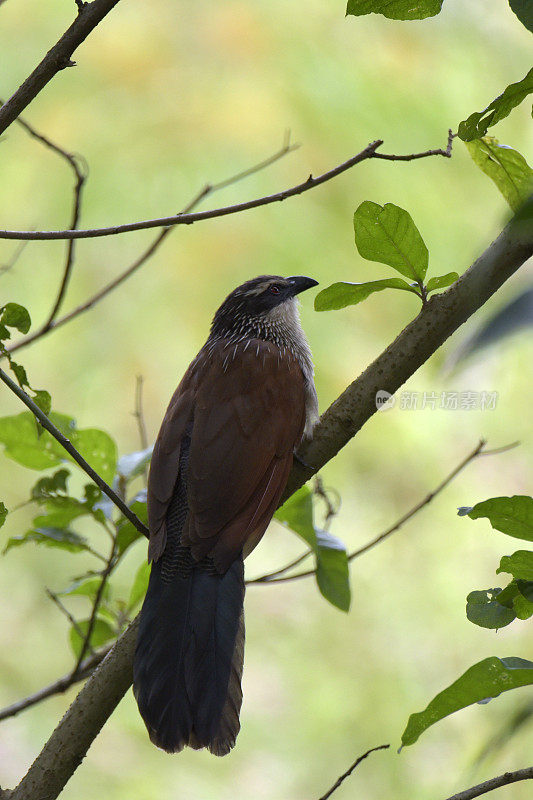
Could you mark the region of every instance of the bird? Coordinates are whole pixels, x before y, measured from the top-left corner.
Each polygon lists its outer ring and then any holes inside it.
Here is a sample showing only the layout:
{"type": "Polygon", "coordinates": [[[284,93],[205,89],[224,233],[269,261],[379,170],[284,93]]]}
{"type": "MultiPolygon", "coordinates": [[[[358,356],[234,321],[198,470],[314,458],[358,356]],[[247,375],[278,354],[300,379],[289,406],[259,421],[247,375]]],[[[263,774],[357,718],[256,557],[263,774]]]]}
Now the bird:
{"type": "Polygon", "coordinates": [[[135,699],[152,743],[169,753],[181,752],[185,746],[223,756],[233,749],[240,726],[244,648],[244,560],[262,537],[278,505],[292,467],[294,454],[304,438],[309,438],[318,419],[318,404],[311,351],[300,322],[297,295],[319,283],[306,276],[261,275],[240,285],[229,294],[215,314],[208,339],[186,371],[170,401],[154,446],[147,489],[150,575],[146,596],[141,610],[133,667],[135,699]]]}

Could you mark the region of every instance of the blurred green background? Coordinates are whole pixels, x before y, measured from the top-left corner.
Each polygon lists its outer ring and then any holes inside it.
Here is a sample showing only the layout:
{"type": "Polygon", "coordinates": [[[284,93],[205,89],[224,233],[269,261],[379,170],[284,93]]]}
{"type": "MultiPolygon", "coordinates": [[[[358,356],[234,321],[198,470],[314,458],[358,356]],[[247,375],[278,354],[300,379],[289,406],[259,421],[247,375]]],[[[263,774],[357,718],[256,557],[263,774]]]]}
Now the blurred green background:
{"type": "MultiPolygon", "coordinates": [[[[516,622],[497,634],[471,625],[464,616],[465,597],[471,589],[503,584],[493,570],[513,545],[486,522],[457,518],[455,509],[497,495],[530,492],[532,342],[517,335],[451,373],[443,362],[469,332],[528,285],[524,269],[408,383],[404,391],[498,391],[495,411],[394,410],[378,414],[323,473],[324,482],[340,491],[343,506],[331,529],[353,549],[383,530],[435,486],[484,435],[494,447],[521,439],[521,448],[476,462],[402,531],[352,565],[353,607],[347,616],[325,603],[312,580],[248,589],[243,726],[236,749],[224,760],[190,750],[172,758],[151,746],[129,692],[65,790],[63,798],[151,798],[303,800],[319,797],[363,750],[388,741],[392,749],[372,756],[334,797],[413,800],[444,797],[492,775],[528,765],[533,743],[533,724],[477,768],[473,764],[481,747],[527,699],[526,688],[452,716],[428,731],[417,745],[395,753],[407,718],[475,662],[489,655],[533,657],[525,623],[516,622]]],[[[501,0],[447,0],[442,15],[419,23],[396,23],[377,17],[345,18],[342,1],[182,2],[121,2],[75,55],[78,67],[60,72],[26,112],[26,119],[66,148],[83,154],[91,169],[81,219],[85,228],[170,214],[182,208],[206,182],[219,181],[276,151],[287,127],[302,147],[271,168],[208,199],[211,206],[227,204],[279,190],[335,166],[376,138],[385,139],[384,152],[404,153],[445,146],[448,128],[484,106],[531,67],[531,37],[501,0]]],[[[473,165],[462,142],[456,141],[452,161],[436,158],[410,163],[368,162],[298,199],[175,231],[144,269],[92,310],[19,354],[35,386],[51,390],[54,409],[75,415],[80,427],[102,427],[115,437],[123,454],[139,448],[134,409],[135,375],[144,376],[146,423],[152,441],[175,383],[205,339],[212,314],[227,292],[241,281],[263,272],[312,275],[324,286],[336,280],[368,280],[394,274],[386,267],[361,260],[353,244],[352,213],[362,200],[394,203],[410,211],[430,250],[430,275],[464,270],[498,233],[509,211],[492,183],[473,165]]],[[[27,545],[1,559],[0,702],[3,706],[55,679],[71,666],[66,622],[47,599],[43,588],[60,589],[91,564],[87,558],[27,545]]],[[[314,353],[320,404],[323,411],[418,311],[416,298],[400,292],[376,295],[354,309],[315,314],[310,293],[303,296],[302,317],[314,353]]],[[[0,141],[1,227],[46,229],[68,227],[72,178],[65,164],[13,124],[0,141]]],[[[73,2],[12,0],[0,6],[1,94],[9,96],[73,19],[73,2]]],[[[36,325],[45,318],[60,279],[65,243],[28,243],[14,267],[0,276],[1,298],[26,304],[36,325]]],[[[73,690],[0,725],[0,786],[12,786],[26,770],[74,694],[73,690]]],[[[79,242],[73,279],[64,310],[72,308],[125,268],[151,239],[153,231],[79,242]]],[[[275,523],[246,566],[249,578],[280,565],[301,551],[299,541],[275,523]]],[[[530,110],[526,102],[493,132],[532,161],[530,110]]],[[[3,499],[10,509],[25,500],[37,475],[0,456],[3,499]]],[[[115,579],[115,592],[125,594],[146,549],[141,541],[133,547],[115,579]]],[[[11,516],[1,538],[25,532],[33,514],[28,506],[11,516]]],[[[1,415],[19,412],[17,399],[1,391],[1,415]]],[[[526,783],[504,790],[514,800],[532,796],[526,783]]],[[[0,242],[0,263],[9,262],[17,244],[0,242]]]]}

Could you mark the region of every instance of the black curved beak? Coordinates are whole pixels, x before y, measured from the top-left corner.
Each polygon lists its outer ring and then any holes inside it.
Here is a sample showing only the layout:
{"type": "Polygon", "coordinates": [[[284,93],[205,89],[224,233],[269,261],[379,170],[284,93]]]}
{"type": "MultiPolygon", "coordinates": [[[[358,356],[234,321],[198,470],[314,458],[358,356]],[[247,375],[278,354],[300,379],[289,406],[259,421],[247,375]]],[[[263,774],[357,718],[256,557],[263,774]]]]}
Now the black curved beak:
{"type": "Polygon", "coordinates": [[[318,281],[308,277],[304,276],[294,276],[286,279],[291,285],[291,295],[294,296],[308,289],[318,285],[318,281]]]}

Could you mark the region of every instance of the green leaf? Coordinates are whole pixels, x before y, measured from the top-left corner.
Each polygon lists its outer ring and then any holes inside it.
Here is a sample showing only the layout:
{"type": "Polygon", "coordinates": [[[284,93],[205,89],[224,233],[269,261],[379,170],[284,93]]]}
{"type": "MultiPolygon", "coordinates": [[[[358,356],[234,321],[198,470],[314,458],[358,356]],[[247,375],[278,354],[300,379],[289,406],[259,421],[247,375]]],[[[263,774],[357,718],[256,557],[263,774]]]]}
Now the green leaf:
{"type": "Polygon", "coordinates": [[[426,286],[426,291],[429,293],[438,289],[446,288],[454,283],[459,277],[458,272],[451,272],[444,275],[430,278],[426,286]]]}
{"type": "Polygon", "coordinates": [[[41,410],[44,414],[49,415],[51,410],[51,397],[48,391],[44,390],[33,390],[33,398],[32,398],[35,403],[41,410]]]}
{"type": "MultiPolygon", "coordinates": [[[[70,586],[58,593],[58,595],[79,596],[85,596],[92,599],[95,597],[99,589],[101,582],[101,577],[97,576],[89,576],[76,581],[70,586]]],[[[110,596],[111,592],[111,588],[108,582],[106,582],[103,589],[102,598],[107,600],[110,596]]]]}
{"type": "Polygon", "coordinates": [[[416,281],[424,279],[427,270],[429,254],[425,244],[409,213],[403,209],[390,203],[381,206],[371,201],[364,201],[355,212],[354,219],[355,240],[358,251],[363,258],[387,264],[405,276],[416,281]]]}
{"type": "Polygon", "coordinates": [[[143,562],[137,571],[131,589],[128,601],[128,610],[132,612],[143,599],[146,593],[151,569],[151,565],[146,562],[143,562]]]}
{"type": "Polygon", "coordinates": [[[21,333],[26,334],[29,330],[31,326],[31,319],[29,313],[25,307],[16,303],[11,302],[3,306],[2,313],[0,317],[0,322],[4,325],[18,329],[21,333]]]}
{"type": "Polygon", "coordinates": [[[341,610],[348,612],[350,607],[351,598],[348,561],[345,546],[341,540],[324,531],[316,530],[317,546],[317,583],[322,594],[328,601],[341,610]]]}
{"type": "Polygon", "coordinates": [[[507,87],[504,92],[495,99],[487,108],[480,112],[475,112],[469,116],[467,120],[460,122],[458,129],[458,135],[464,141],[470,141],[484,136],[487,132],[488,128],[508,116],[512,109],[521,103],[527,95],[533,93],[533,67],[522,80],[507,87]]]}
{"type": "Polygon", "coordinates": [[[418,20],[437,15],[441,11],[443,0],[348,0],[347,9],[347,15],[352,15],[359,16],[374,13],[378,13],[390,19],[403,20],[418,20]]]}
{"type": "Polygon", "coordinates": [[[472,159],[487,176],[492,179],[509,205],[514,211],[518,210],[533,191],[533,171],[520,153],[505,145],[501,145],[496,138],[487,136],[480,139],[464,142],[472,159]]]}
{"type": "Polygon", "coordinates": [[[509,0],[510,7],[520,21],[529,31],[533,32],[533,3],[529,0],[509,0]]]}
{"type": "Polygon", "coordinates": [[[416,742],[420,735],[432,725],[446,716],[474,703],[499,696],[502,692],[523,686],[533,684],[533,663],[520,658],[510,657],[502,659],[490,657],[472,666],[456,681],[435,697],[424,711],[411,715],[402,737],[402,745],[410,745],[416,742]]]}
{"type": "MultiPolygon", "coordinates": [[[[32,412],[24,412],[17,415],[0,418],[0,443],[4,445],[6,455],[24,466],[37,470],[41,470],[58,465],[67,460],[76,463],[60,444],[45,430],[38,436],[32,412]]],[[[70,440],[73,445],[106,482],[111,482],[116,469],[117,451],[116,444],[106,432],[95,429],[77,429],[75,421],[70,416],[52,411],[49,416],[54,425],[70,440]]],[[[39,392],[43,401],[49,402],[48,392],[39,392]]]]}
{"type": "Polygon", "coordinates": [[[503,591],[500,589],[487,589],[489,590],[471,591],[467,597],[466,614],[469,621],[481,627],[492,629],[499,629],[511,623],[516,617],[515,612],[496,599],[499,594],[503,591]]]}
{"type": "MultiPolygon", "coordinates": [[[[113,627],[104,619],[100,616],[96,616],[94,625],[90,641],[90,645],[94,648],[100,647],[116,637],[116,633],[113,627]]],[[[83,644],[83,640],[76,629],[72,627],[69,634],[70,644],[76,658],[78,658],[81,652],[83,644]]],[[[78,626],[83,636],[86,636],[89,626],[89,619],[78,622],[78,626]]]]}
{"type": "MultiPolygon", "coordinates": [[[[122,555],[129,546],[135,541],[143,536],[131,522],[126,517],[121,517],[117,525],[117,536],[116,538],[118,555],[122,555]]],[[[141,490],[129,505],[129,507],[146,526],[148,525],[146,494],[146,490],[141,490]]]]}
{"type": "Polygon", "coordinates": [[[533,581],[533,551],[520,550],[509,556],[502,556],[499,567],[496,571],[497,574],[503,572],[511,574],[515,579],[519,579],[530,582],[533,581]]]}
{"type": "Polygon", "coordinates": [[[116,470],[117,456],[117,447],[115,442],[106,432],[96,429],[84,429],[78,431],[71,440],[73,444],[88,462],[91,466],[107,483],[111,483],[116,470]]]}
{"type": "Polygon", "coordinates": [[[50,476],[46,476],[38,480],[31,490],[31,499],[37,502],[47,500],[51,497],[57,497],[59,493],[64,496],[67,492],[67,487],[66,483],[70,475],[69,470],[62,468],[50,476]]]}
{"type": "Polygon", "coordinates": [[[493,528],[515,538],[533,541],[533,498],[526,496],[513,496],[492,498],[476,504],[467,514],[471,519],[488,518],[493,528]]]}
{"type": "Polygon", "coordinates": [[[287,526],[302,537],[307,544],[316,552],[317,548],[317,540],[313,520],[313,511],[312,494],[310,490],[307,486],[303,486],[286,501],[281,508],[277,510],[274,516],[279,521],[287,526]]]}
{"type": "Polygon", "coordinates": [[[318,293],[315,298],[315,311],[324,311],[335,310],[359,303],[375,292],[381,291],[387,288],[391,288],[413,292],[417,294],[416,289],[402,279],[398,278],[391,278],[381,280],[362,283],[340,282],[335,283],[318,293]]]}
{"type": "Polygon", "coordinates": [[[0,501],[0,526],[1,528],[4,524],[6,520],[8,512],[8,510],[3,502],[0,501]]]}
{"type": "Polygon", "coordinates": [[[42,544],[51,547],[57,547],[74,553],[88,550],[87,543],[85,539],[74,532],[67,529],[48,527],[37,527],[20,536],[10,537],[4,550],[4,554],[13,548],[31,542],[38,544],[42,544]]]}
{"type": "Polygon", "coordinates": [[[15,375],[17,381],[20,387],[23,388],[29,385],[26,371],[24,367],[13,360],[14,359],[9,358],[9,363],[10,367],[15,375]]]}

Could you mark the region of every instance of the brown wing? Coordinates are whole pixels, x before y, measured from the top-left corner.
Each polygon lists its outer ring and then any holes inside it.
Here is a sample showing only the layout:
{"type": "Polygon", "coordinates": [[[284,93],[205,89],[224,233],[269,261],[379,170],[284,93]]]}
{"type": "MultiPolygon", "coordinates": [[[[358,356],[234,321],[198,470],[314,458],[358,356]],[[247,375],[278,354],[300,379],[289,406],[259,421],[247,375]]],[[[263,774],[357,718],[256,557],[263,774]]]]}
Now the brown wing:
{"type": "MultiPolygon", "coordinates": [[[[151,538],[155,533],[160,543],[166,510],[176,480],[180,441],[188,422],[192,422],[192,430],[188,470],[188,494],[189,512],[181,542],[189,544],[196,559],[210,554],[221,572],[244,550],[246,555],[256,545],[269,523],[285,485],[292,463],[293,449],[301,437],[305,419],[304,381],[300,367],[294,358],[271,343],[253,340],[229,346],[222,341],[201,354],[191,367],[174,396],[162,426],[150,476],[149,495],[156,497],[156,507],[150,511],[151,538]],[[164,477],[162,486],[155,486],[158,474],[164,477]]],[[[160,554],[162,550],[159,543],[152,551],[160,554]]]]}

